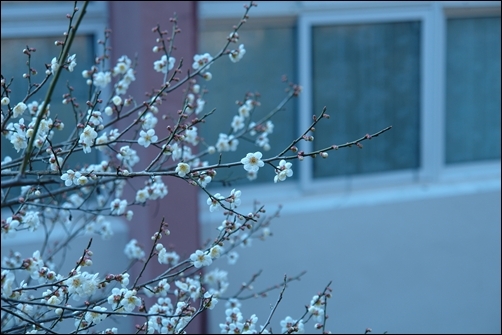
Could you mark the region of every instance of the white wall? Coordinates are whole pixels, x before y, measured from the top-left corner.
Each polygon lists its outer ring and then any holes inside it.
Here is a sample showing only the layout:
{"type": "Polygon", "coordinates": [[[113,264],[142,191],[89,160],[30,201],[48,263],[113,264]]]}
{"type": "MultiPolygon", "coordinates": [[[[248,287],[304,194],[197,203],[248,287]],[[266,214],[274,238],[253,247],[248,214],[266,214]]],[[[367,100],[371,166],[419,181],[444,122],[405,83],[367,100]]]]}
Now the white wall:
{"type": "MultiPolygon", "coordinates": [[[[240,256],[238,263],[230,267],[224,259],[215,263],[214,267],[228,270],[231,285],[226,294],[234,294],[242,282],[248,282],[252,275],[262,268],[263,273],[254,284],[256,291],[282,282],[284,275],[293,276],[307,269],[307,274],[299,281],[290,284],[271,324],[275,333],[280,332],[279,321],[288,315],[294,318],[301,316],[313,295],[322,290],[332,279],[333,298],[328,301],[328,329],[335,333],[363,333],[368,326],[376,333],[501,333],[501,239],[500,178],[489,181],[399,187],[349,193],[298,197],[287,202],[288,192],[282,198],[284,206],[281,217],[275,220],[272,226],[273,236],[267,241],[254,240],[251,249],[238,249],[240,256]]],[[[258,324],[264,324],[279,292],[275,290],[266,298],[258,298],[243,302],[242,311],[245,319],[255,312],[259,318],[258,324]]],[[[222,216],[210,215],[202,208],[204,231],[203,241],[212,236],[215,228],[221,221],[222,216]]],[[[210,333],[220,333],[218,324],[224,321],[224,301],[220,301],[220,305],[209,315],[210,333]]],[[[306,333],[316,332],[311,321],[306,327],[306,333]]],[[[270,213],[274,210],[274,206],[267,206],[270,213]]]]}

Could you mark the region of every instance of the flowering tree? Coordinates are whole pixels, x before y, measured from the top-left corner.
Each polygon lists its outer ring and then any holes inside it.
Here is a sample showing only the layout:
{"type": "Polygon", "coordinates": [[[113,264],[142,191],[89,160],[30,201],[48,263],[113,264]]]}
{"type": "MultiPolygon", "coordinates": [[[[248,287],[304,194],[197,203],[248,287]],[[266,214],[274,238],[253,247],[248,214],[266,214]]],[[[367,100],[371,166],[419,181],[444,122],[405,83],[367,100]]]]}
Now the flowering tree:
{"type": "MultiPolygon", "coordinates": [[[[29,66],[36,49],[28,46],[22,51],[28,59],[29,73],[24,75],[28,84],[27,93],[21,101],[11,101],[11,79],[2,77],[1,119],[2,141],[8,142],[20,156],[16,157],[3,156],[1,165],[2,184],[2,239],[24,234],[36,234],[43,229],[47,244],[53,227],[62,226],[67,233],[66,238],[50,249],[36,250],[28,257],[14,250],[2,259],[2,332],[54,333],[59,324],[71,323],[76,333],[98,332],[117,333],[128,330],[114,328],[100,329],[99,323],[108,318],[139,316],[144,319],[137,332],[154,333],[184,333],[188,325],[203,312],[210,310],[221,300],[226,300],[227,311],[220,326],[223,333],[270,333],[273,316],[288,282],[300,277],[285,277],[279,288],[277,301],[268,318],[260,323],[255,315],[244,317],[239,309],[243,301],[238,293],[231,298],[224,295],[229,285],[226,272],[208,269],[202,275],[201,270],[225,255],[236,261],[234,247],[250,242],[251,237],[268,237],[274,215],[266,216],[263,205],[246,214],[240,210],[241,190],[233,189],[227,194],[213,193],[206,187],[217,179],[217,170],[224,168],[240,169],[251,182],[262,167],[275,170],[274,184],[293,176],[294,162],[309,157],[327,157],[329,151],[352,146],[362,147],[361,143],[388,131],[390,127],[341,145],[329,145],[319,150],[305,153],[297,148],[300,141],[312,141],[316,124],[329,118],[326,108],[313,117],[312,124],[286,147],[267,157],[263,153],[272,150],[267,135],[273,132],[273,117],[287,102],[300,94],[301,87],[290,82],[285,98],[263,119],[253,120],[253,111],[260,102],[251,94],[239,104],[228,133],[221,133],[214,144],[201,143],[197,131],[213,113],[204,111],[204,92],[198,81],[211,80],[210,64],[226,57],[236,63],[247,53],[244,44],[239,44],[239,29],[246,21],[254,3],[245,6],[243,18],[231,31],[220,52],[212,57],[207,53],[194,56],[190,71],[181,79],[183,63],[176,60],[175,40],[180,32],[174,17],[170,34],[157,26],[152,29],[157,38],[153,51],[162,55],[152,65],[162,78],[162,84],[143,104],[127,95],[129,86],[135,79],[135,63],[127,56],[121,56],[113,66],[108,65],[107,42],[111,32],[105,32],[104,51],[92,68],[83,70],[81,74],[89,87],[89,100],[83,106],[73,95],[70,85],[62,100],[76,119],[66,140],[58,132],[68,126],[51,114],[50,103],[62,72],[78,69],[78,55],[72,53],[72,43],[88,6],[85,1],[80,8],[75,4],[64,40],[55,42],[60,53],[50,61],[40,82],[33,82],[37,71],[29,66]],[[214,239],[184,259],[164,245],[170,230],[166,222],[159,222],[157,231],[152,231],[152,243],[146,251],[133,239],[124,248],[125,257],[142,264],[140,273],[134,276],[126,268],[122,273],[100,275],[92,270],[92,236],[73,268],[63,268],[54,261],[57,255],[63,257],[74,238],[88,234],[110,239],[113,235],[109,217],[133,218],[134,207],[165,198],[168,193],[164,178],[179,178],[207,193],[207,211],[221,211],[224,219],[214,239]],[[255,138],[256,152],[243,153],[241,161],[222,163],[220,158],[225,152],[238,150],[239,138],[255,138]],[[162,110],[162,102],[174,90],[185,90],[180,111],[173,117],[162,110]],[[144,187],[137,190],[134,199],[126,199],[124,193],[127,181],[134,178],[146,181],[144,187]],[[71,158],[78,154],[89,155],[98,151],[101,159],[81,166],[72,164],[71,158]],[[142,272],[154,262],[166,265],[166,271],[153,278],[142,278],[142,272]],[[141,147],[154,149],[157,155],[141,169],[137,167],[141,147]],[[158,117],[174,119],[165,137],[155,133],[158,117]],[[44,101],[32,100],[35,93],[46,91],[44,101]],[[209,157],[218,155],[220,159],[210,164],[209,157]]],[[[279,322],[282,333],[304,333],[304,324],[311,321],[320,332],[326,332],[326,299],[330,297],[329,283],[321,293],[314,295],[302,316],[286,317],[279,322]]]]}

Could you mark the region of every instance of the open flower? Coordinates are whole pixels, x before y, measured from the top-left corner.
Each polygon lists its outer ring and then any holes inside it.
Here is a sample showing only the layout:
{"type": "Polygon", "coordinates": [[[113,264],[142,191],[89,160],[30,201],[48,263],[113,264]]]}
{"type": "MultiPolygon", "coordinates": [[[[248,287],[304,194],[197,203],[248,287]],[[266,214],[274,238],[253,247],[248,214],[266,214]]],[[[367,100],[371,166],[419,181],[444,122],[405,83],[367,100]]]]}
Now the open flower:
{"type": "Polygon", "coordinates": [[[138,140],[138,144],[144,146],[145,148],[149,146],[152,142],[156,142],[158,140],[158,136],[156,134],[155,136],[155,131],[154,129],[150,129],[145,132],[146,131],[142,130],[140,132],[140,137],[138,140]]]}
{"type": "Polygon", "coordinates": [[[290,177],[293,175],[293,171],[291,169],[292,163],[281,160],[277,169],[276,170],[276,175],[274,178],[274,182],[276,183],[279,181],[283,181],[287,178],[285,177],[290,177]]]}
{"type": "Polygon", "coordinates": [[[220,208],[221,206],[219,202],[219,200],[225,199],[224,198],[220,193],[216,193],[214,196],[210,197],[207,199],[207,203],[210,207],[210,212],[212,212],[220,208]]]}
{"type": "Polygon", "coordinates": [[[60,177],[64,182],[65,180],[65,186],[69,187],[70,186],[73,184],[78,185],[80,184],[79,181],[80,176],[81,178],[81,173],[79,172],[75,172],[74,170],[70,169],[60,177]]]}
{"type": "Polygon", "coordinates": [[[259,168],[264,166],[264,162],[261,160],[262,154],[261,152],[257,152],[253,153],[248,153],[245,158],[241,159],[241,163],[244,165],[244,169],[249,172],[256,172],[260,169],[259,168]]]}
{"type": "Polygon", "coordinates": [[[207,266],[211,264],[212,263],[212,259],[208,252],[206,253],[198,249],[195,253],[191,254],[190,259],[195,267],[197,268],[201,268],[203,266],[207,266]]]}
{"type": "Polygon", "coordinates": [[[229,53],[229,57],[231,61],[235,63],[242,59],[242,58],[246,52],[246,51],[243,44],[241,44],[237,50],[233,50],[229,53]]]}
{"type": "Polygon", "coordinates": [[[190,171],[190,165],[186,163],[180,162],[182,163],[178,163],[178,164],[175,171],[177,172],[180,177],[185,177],[190,171]]]}
{"type": "Polygon", "coordinates": [[[166,55],[163,55],[160,60],[154,62],[154,67],[155,71],[159,72],[166,73],[174,67],[175,62],[175,58],[173,57],[169,57],[169,61],[166,55]]]}

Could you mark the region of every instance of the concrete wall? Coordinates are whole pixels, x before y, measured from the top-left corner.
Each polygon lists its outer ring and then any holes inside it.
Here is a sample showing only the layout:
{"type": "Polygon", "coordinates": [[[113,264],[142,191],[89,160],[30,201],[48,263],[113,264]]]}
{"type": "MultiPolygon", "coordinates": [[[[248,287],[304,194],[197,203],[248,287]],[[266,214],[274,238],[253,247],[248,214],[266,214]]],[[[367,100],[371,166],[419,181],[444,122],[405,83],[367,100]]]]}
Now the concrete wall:
{"type": "MultiPolygon", "coordinates": [[[[279,321],[288,316],[299,318],[314,294],[322,290],[332,280],[333,298],[328,301],[328,329],[335,333],[363,333],[368,326],[376,333],[500,333],[501,293],[501,240],[500,179],[477,183],[464,182],[446,185],[406,186],[376,190],[316,196],[302,196],[285,202],[281,217],[274,220],[272,227],[273,236],[265,242],[254,240],[252,248],[246,249],[236,248],[240,255],[237,265],[230,266],[224,259],[212,266],[229,271],[230,286],[226,295],[232,295],[259,270],[264,271],[254,284],[256,291],[281,283],[285,274],[292,276],[307,271],[300,281],[290,283],[271,324],[275,332],[280,331],[279,321]]],[[[279,290],[274,290],[267,297],[243,301],[242,313],[245,319],[255,312],[259,318],[258,324],[264,324],[278,297],[279,290]]],[[[221,221],[218,216],[202,213],[203,238],[214,235],[214,229],[221,221]]],[[[219,323],[224,322],[224,301],[209,315],[209,332],[219,332],[219,323]]],[[[316,332],[311,321],[305,328],[307,333],[316,332]]],[[[267,206],[271,213],[274,206],[267,206]]]]}

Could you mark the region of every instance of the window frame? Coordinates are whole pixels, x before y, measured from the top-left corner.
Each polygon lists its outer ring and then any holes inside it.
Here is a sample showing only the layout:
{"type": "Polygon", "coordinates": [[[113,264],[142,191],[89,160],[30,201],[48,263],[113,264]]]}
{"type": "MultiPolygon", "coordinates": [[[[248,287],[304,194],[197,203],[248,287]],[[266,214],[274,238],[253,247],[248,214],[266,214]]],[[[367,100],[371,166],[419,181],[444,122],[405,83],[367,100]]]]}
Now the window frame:
{"type": "MultiPolygon", "coordinates": [[[[63,39],[63,32],[67,31],[68,27],[68,20],[64,18],[70,11],[74,2],[66,1],[62,2],[56,1],[45,2],[31,1],[3,1],[1,5],[1,38],[30,38],[59,36],[63,39]],[[37,26],[37,30],[32,28],[37,26]]],[[[97,42],[103,39],[105,30],[107,28],[109,18],[107,1],[91,1],[86,8],[86,13],[84,19],[79,26],[77,36],[87,35],[91,35],[93,39],[93,43],[97,48],[101,45],[97,42]]],[[[105,88],[102,93],[109,96],[109,88],[105,88]]]]}
{"type": "MultiPolygon", "coordinates": [[[[321,111],[311,111],[312,101],[312,73],[311,48],[312,44],[311,37],[312,28],[317,25],[358,24],[366,24],[405,21],[417,21],[421,22],[420,51],[420,83],[419,87],[420,93],[420,136],[419,140],[420,146],[420,167],[417,169],[352,176],[325,178],[314,178],[312,164],[306,165],[300,171],[300,183],[303,190],[327,188],[358,188],[381,183],[396,183],[411,182],[417,178],[422,179],[431,174],[431,162],[424,163],[424,159],[431,160],[429,151],[436,146],[428,145],[433,139],[425,135],[422,125],[430,119],[433,115],[430,110],[433,88],[425,85],[427,75],[431,73],[431,68],[433,64],[430,50],[426,50],[431,37],[428,33],[431,29],[431,20],[429,11],[427,6],[408,6],[404,5],[391,7],[383,6],[373,8],[369,12],[366,7],[352,8],[348,7],[339,9],[333,12],[322,12],[300,13],[298,23],[299,39],[298,48],[299,68],[299,81],[304,88],[299,98],[300,122],[299,129],[307,129],[311,122],[312,114],[317,114],[321,111]]],[[[313,143],[302,141],[300,149],[306,151],[312,151],[313,143]]],[[[345,139],[351,141],[355,139],[345,139]]]]}
{"type": "MultiPolygon", "coordinates": [[[[241,190],[255,196],[275,202],[286,194],[291,199],[313,195],[321,195],[375,189],[383,190],[395,186],[408,189],[412,187],[410,194],[418,192],[425,186],[430,185],[440,186],[466,182],[470,184],[470,189],[476,189],[476,181],[483,188],[500,188],[500,177],[501,161],[497,160],[446,165],[444,160],[445,150],[445,114],[446,20],[453,16],[476,17],[484,15],[500,15],[501,3],[496,1],[433,1],[403,2],[381,1],[377,2],[365,1],[350,2],[346,1],[308,1],[285,2],[272,1],[260,4],[249,13],[252,20],[267,19],[274,17],[289,17],[297,20],[298,42],[298,83],[304,87],[298,101],[299,133],[305,130],[311,123],[312,115],[321,111],[312,111],[311,52],[311,29],[316,24],[345,24],[390,22],[412,20],[421,21],[420,76],[420,159],[420,165],[418,169],[361,175],[347,177],[313,178],[313,164],[303,164],[310,161],[310,157],[303,162],[293,161],[293,171],[299,174],[299,180],[281,184],[242,186],[241,190]]],[[[242,8],[235,2],[222,2],[200,1],[199,6],[199,18],[204,22],[221,19],[239,19],[242,14],[242,8]]],[[[300,149],[307,151],[313,147],[312,143],[302,141],[300,149]]],[[[402,194],[397,191],[392,197],[401,200],[402,194]]]]}
{"type": "MultiPolygon", "coordinates": [[[[67,31],[68,27],[68,20],[64,18],[70,11],[74,2],[66,1],[62,2],[56,1],[45,2],[31,1],[4,1],[1,6],[1,38],[30,38],[60,36],[63,40],[63,32],[67,31]],[[32,28],[37,26],[37,30],[32,28]]],[[[87,35],[91,35],[93,39],[93,43],[97,48],[101,45],[97,42],[103,39],[105,30],[109,23],[108,5],[108,1],[91,1],[86,8],[86,14],[79,27],[77,34],[78,36],[87,35]]],[[[105,88],[102,93],[109,96],[109,88],[105,88]]]]}

